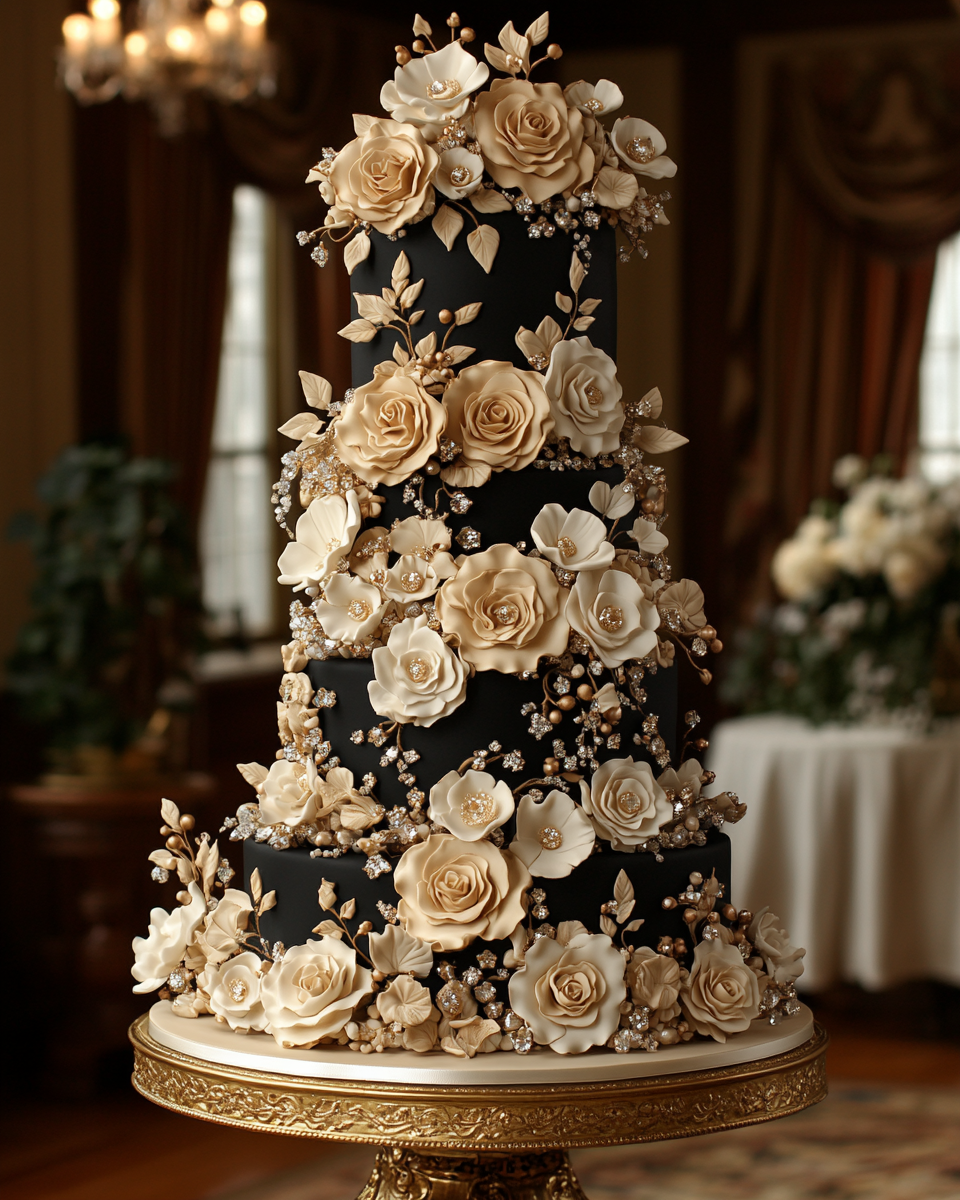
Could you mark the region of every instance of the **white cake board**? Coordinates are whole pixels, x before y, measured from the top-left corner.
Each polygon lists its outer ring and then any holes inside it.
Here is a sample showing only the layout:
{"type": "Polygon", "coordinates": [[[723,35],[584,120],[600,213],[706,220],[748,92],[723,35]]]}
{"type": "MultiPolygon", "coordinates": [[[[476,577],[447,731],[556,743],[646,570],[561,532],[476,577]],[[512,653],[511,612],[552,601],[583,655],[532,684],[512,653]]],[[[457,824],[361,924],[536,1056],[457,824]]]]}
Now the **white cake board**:
{"type": "Polygon", "coordinates": [[[805,1005],[797,1015],[774,1026],[759,1018],[749,1029],[722,1043],[701,1039],[653,1052],[635,1051],[625,1055],[601,1049],[578,1055],[562,1055],[540,1047],[527,1055],[497,1052],[462,1060],[438,1050],[427,1054],[393,1050],[365,1055],[340,1046],[320,1046],[310,1049],[283,1049],[267,1034],[238,1035],[209,1015],[190,1020],[174,1015],[169,1001],[157,1001],[149,1012],[149,1033],[164,1047],[202,1060],[228,1066],[292,1076],[356,1082],[450,1086],[518,1086],[617,1081],[713,1069],[767,1058],[793,1050],[814,1036],[813,1014],[805,1005]]]}

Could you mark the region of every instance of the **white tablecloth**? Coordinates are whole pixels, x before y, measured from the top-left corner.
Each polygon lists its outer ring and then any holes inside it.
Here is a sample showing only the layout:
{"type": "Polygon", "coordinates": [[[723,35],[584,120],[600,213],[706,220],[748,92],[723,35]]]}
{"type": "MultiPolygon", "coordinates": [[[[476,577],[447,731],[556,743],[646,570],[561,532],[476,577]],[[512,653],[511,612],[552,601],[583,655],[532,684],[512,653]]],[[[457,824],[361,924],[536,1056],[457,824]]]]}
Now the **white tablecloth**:
{"type": "Polygon", "coordinates": [[[915,978],[933,978],[960,986],[960,723],[953,723],[928,737],[888,727],[812,727],[797,719],[773,715],[722,721],[713,731],[707,764],[717,775],[713,791],[734,790],[749,808],[741,823],[728,827],[733,847],[732,903],[755,910],[766,904],[782,918],[794,942],[808,948],[801,987],[814,992],[842,980],[876,990],[915,978]]]}

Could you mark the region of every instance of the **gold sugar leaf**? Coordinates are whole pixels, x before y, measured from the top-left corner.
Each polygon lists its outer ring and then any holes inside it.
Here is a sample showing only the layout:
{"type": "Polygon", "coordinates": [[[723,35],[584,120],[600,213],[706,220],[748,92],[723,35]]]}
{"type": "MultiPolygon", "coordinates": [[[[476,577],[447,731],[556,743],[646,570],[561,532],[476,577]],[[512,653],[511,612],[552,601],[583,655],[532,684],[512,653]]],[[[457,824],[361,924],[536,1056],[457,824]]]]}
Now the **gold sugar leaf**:
{"type": "Polygon", "coordinates": [[[491,44],[485,42],[484,49],[484,54],[490,64],[496,70],[506,73],[516,73],[516,69],[508,68],[506,56],[502,50],[491,44]]]}
{"type": "Polygon", "coordinates": [[[276,430],[285,436],[298,441],[310,435],[318,432],[321,425],[321,419],[310,413],[301,413],[296,415],[276,430]]]}
{"type": "Polygon", "coordinates": [[[176,804],[167,798],[161,799],[161,814],[163,822],[172,828],[179,829],[180,825],[180,812],[176,804]]]}
{"type": "Polygon", "coordinates": [[[376,121],[381,119],[369,115],[357,114],[353,114],[353,120],[355,132],[357,136],[361,136],[366,133],[369,129],[376,121]]]}
{"type": "Polygon", "coordinates": [[[452,365],[458,364],[475,352],[475,348],[463,345],[452,345],[447,347],[444,353],[448,356],[452,365]]]}
{"type": "Polygon", "coordinates": [[[346,920],[350,919],[355,915],[356,909],[356,899],[350,899],[341,906],[339,913],[341,920],[346,920]]]}
{"type": "Polygon", "coordinates": [[[615,922],[610,917],[605,915],[601,915],[600,920],[601,931],[611,937],[613,937],[616,933],[617,927],[615,922]]]}
{"type": "Polygon", "coordinates": [[[431,223],[434,231],[446,247],[448,251],[452,250],[455,241],[464,224],[464,218],[459,212],[447,204],[443,204],[436,212],[431,223]]]}
{"type": "Polygon", "coordinates": [[[356,343],[365,343],[370,341],[377,335],[378,327],[368,320],[360,318],[350,322],[347,326],[338,331],[339,336],[356,343]]]}
{"type": "Polygon", "coordinates": [[[385,302],[381,296],[369,294],[353,293],[360,317],[370,321],[388,325],[392,322],[396,314],[393,308],[385,302]]]}
{"type": "Polygon", "coordinates": [[[583,316],[574,321],[573,328],[578,331],[584,331],[596,320],[591,316],[583,316]]]}
{"type": "Polygon", "coordinates": [[[277,902],[275,890],[272,890],[262,897],[263,898],[258,908],[258,915],[262,915],[266,912],[275,907],[277,902]]]}
{"type": "Polygon", "coordinates": [[[408,280],[410,272],[410,262],[405,252],[401,251],[396,259],[392,269],[391,278],[391,283],[394,290],[399,292],[403,284],[408,280]]]}
{"type": "Polygon", "coordinates": [[[579,305],[578,312],[583,315],[588,315],[594,312],[601,303],[600,299],[590,298],[582,301],[579,305]]]}
{"type": "Polygon", "coordinates": [[[512,210],[513,206],[508,198],[496,189],[480,188],[471,194],[469,198],[472,205],[476,211],[485,214],[507,211],[512,210]]]}
{"type": "Polygon", "coordinates": [[[687,443],[688,439],[666,428],[659,426],[643,426],[635,436],[635,444],[646,453],[655,454],[667,453],[687,443]]]}
{"type": "Polygon", "coordinates": [[[305,399],[310,407],[321,410],[326,410],[329,406],[332,396],[332,385],[325,378],[300,369],[299,374],[305,399]]]}
{"type": "Polygon", "coordinates": [[[457,326],[465,325],[475,320],[479,314],[482,307],[482,302],[474,302],[457,309],[454,314],[454,324],[457,326]]]}
{"type": "Polygon", "coordinates": [[[659,388],[655,387],[643,396],[640,401],[638,407],[654,420],[660,416],[662,409],[662,397],[659,388]]]}
{"type": "Polygon", "coordinates": [[[432,26],[418,13],[416,13],[413,28],[414,35],[418,37],[423,36],[429,37],[432,33],[432,26]]]}
{"type": "Polygon", "coordinates": [[[250,888],[253,901],[255,906],[259,904],[262,897],[262,882],[259,869],[255,867],[250,876],[250,888]]]}
{"type": "Polygon", "coordinates": [[[546,40],[549,30],[549,11],[542,14],[532,23],[528,26],[525,35],[531,45],[536,46],[546,40]]]}
{"type": "Polygon", "coordinates": [[[327,936],[342,940],[343,932],[336,922],[331,920],[324,920],[316,927],[311,931],[322,936],[327,936]]]}
{"type": "Polygon", "coordinates": [[[574,293],[578,293],[586,274],[585,269],[576,251],[572,252],[569,276],[571,287],[574,293]]]}
{"type": "Polygon", "coordinates": [[[346,245],[344,251],[344,261],[348,274],[352,274],[354,269],[369,256],[371,248],[371,241],[366,231],[359,231],[346,245]]]}
{"type": "Polygon", "coordinates": [[[565,313],[570,313],[572,310],[572,300],[567,296],[557,291],[555,299],[557,305],[560,310],[565,313]]]}
{"type": "Polygon", "coordinates": [[[400,301],[401,308],[405,310],[410,308],[419,296],[423,286],[424,281],[421,279],[415,283],[407,285],[403,290],[400,301]]]}

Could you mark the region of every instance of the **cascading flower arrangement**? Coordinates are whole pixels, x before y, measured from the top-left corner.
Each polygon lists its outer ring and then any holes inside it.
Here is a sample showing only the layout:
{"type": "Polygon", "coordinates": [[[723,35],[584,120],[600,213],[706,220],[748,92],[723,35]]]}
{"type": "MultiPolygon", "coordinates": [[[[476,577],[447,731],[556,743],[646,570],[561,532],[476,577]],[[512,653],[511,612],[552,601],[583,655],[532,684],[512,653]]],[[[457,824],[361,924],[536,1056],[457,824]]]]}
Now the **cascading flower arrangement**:
{"type": "Polygon", "coordinates": [[[884,458],[870,464],[855,454],[836,462],[833,483],[848,494],[842,505],[819,499],[791,537],[778,546],[770,572],[784,603],[761,613],[754,627],[742,632],[723,689],[725,698],[747,712],[777,711],[799,715],[818,724],[895,718],[923,723],[939,712],[955,711],[955,699],[941,674],[956,638],[960,608],[960,482],[938,487],[915,476],[894,478],[884,458]]]}

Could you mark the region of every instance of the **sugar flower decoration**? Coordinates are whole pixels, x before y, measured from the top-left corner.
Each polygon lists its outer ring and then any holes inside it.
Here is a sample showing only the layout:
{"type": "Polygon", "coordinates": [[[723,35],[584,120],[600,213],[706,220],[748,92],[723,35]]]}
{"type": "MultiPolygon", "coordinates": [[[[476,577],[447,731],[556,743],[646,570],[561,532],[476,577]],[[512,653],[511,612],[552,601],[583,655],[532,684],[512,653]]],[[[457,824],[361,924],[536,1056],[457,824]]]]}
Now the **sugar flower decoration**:
{"type": "Polygon", "coordinates": [[[475,109],[476,134],[488,172],[497,184],[505,188],[518,188],[535,203],[540,203],[559,193],[567,192],[589,179],[594,165],[594,154],[584,140],[584,118],[576,108],[569,108],[560,86],[554,83],[536,84],[525,79],[494,79],[489,89],[478,96],[475,109]]]}
{"type": "Polygon", "coordinates": [[[246,951],[219,965],[209,964],[198,978],[198,984],[208,997],[209,1010],[236,1032],[263,1031],[267,1024],[267,1017],[262,1005],[260,961],[257,955],[251,951],[246,951]]]}
{"type": "Polygon", "coordinates": [[[383,234],[395,233],[401,227],[433,212],[435,204],[433,181],[438,163],[437,152],[426,143],[415,125],[389,120],[371,120],[358,137],[346,145],[336,156],[329,178],[336,202],[331,212],[336,214],[338,225],[343,223],[342,213],[344,209],[383,234]]]}
{"type": "Polygon", "coordinates": [[[423,466],[436,451],[445,421],[444,407],[426,393],[412,377],[398,373],[393,375],[378,375],[371,381],[358,387],[334,428],[334,439],[338,457],[367,482],[389,486],[400,483],[423,466]]]}
{"type": "Polygon", "coordinates": [[[513,815],[515,806],[511,789],[503,780],[497,781],[490,773],[469,769],[462,776],[455,770],[448,772],[431,788],[429,813],[431,820],[447,829],[462,841],[469,842],[476,841],[502,825],[513,815]]]}
{"type": "Polygon", "coordinates": [[[641,659],[654,650],[657,644],[656,630],[661,622],[656,606],[646,597],[639,583],[623,570],[611,570],[582,572],[572,588],[567,606],[567,617],[572,627],[589,641],[606,667],[617,667],[632,658],[641,659]]]}
{"type": "Polygon", "coordinates": [[[441,155],[435,183],[437,190],[450,199],[461,200],[473,193],[480,187],[483,181],[483,160],[480,156],[461,147],[443,151],[441,155]]]}
{"type": "Polygon", "coordinates": [[[312,759],[308,759],[306,765],[295,764],[285,759],[279,759],[273,763],[258,790],[261,818],[267,824],[284,824],[291,828],[315,820],[318,815],[318,801],[317,790],[320,780],[312,759]]]}
{"type": "Polygon", "coordinates": [[[346,942],[327,936],[287,949],[281,961],[273,963],[261,985],[262,1002],[270,1031],[279,1045],[288,1048],[314,1046],[324,1037],[337,1035],[351,1018],[354,1010],[373,989],[373,973],[357,964],[356,950],[346,942]]]}
{"type": "Polygon", "coordinates": [[[440,951],[459,950],[477,939],[491,941],[508,938],[524,916],[523,896],[532,881],[525,865],[509,851],[502,851],[488,841],[465,842],[449,834],[435,834],[405,850],[395,868],[394,885],[400,897],[398,915],[405,930],[440,951]]]}
{"type": "Polygon", "coordinates": [[[638,947],[633,951],[627,969],[627,981],[631,996],[635,1004],[649,1008],[652,1014],[652,1023],[656,1024],[669,1021],[680,1014],[680,1007],[677,1001],[681,984],[681,971],[679,963],[674,958],[660,954],[647,947],[638,947]]]}
{"type": "Polygon", "coordinates": [[[616,119],[611,131],[611,141],[621,161],[629,171],[655,179],[671,178],[676,174],[677,164],[665,154],[667,143],[662,134],[650,123],[641,119],[628,117],[616,119]]]}
{"type": "Polygon", "coordinates": [[[328,637],[344,644],[358,643],[374,634],[378,628],[385,606],[378,588],[354,575],[334,574],[325,585],[323,599],[316,602],[315,609],[316,615],[328,637]]]}
{"type": "Polygon", "coordinates": [[[759,1014],[759,989],[756,975],[744,961],[737,946],[717,939],[701,941],[696,947],[692,967],[681,988],[680,1003],[687,1021],[696,1032],[724,1043],[730,1034],[743,1032],[759,1014]]]}
{"type": "Polygon", "coordinates": [[[426,614],[400,622],[392,628],[386,646],[375,648],[372,655],[375,678],[368,683],[369,702],[376,713],[391,720],[429,727],[462,704],[466,694],[467,671],[460,659],[435,631],[429,629],[426,614]]]}
{"type": "Polygon", "coordinates": [[[763,959],[767,974],[777,984],[793,984],[803,972],[803,961],[806,951],[792,944],[788,932],[782,928],[781,920],[767,906],[757,912],[747,931],[747,935],[763,959]]]}
{"type": "Polygon", "coordinates": [[[523,965],[509,980],[510,1005],[528,1024],[537,1043],[549,1046],[558,1053],[582,1053],[596,1045],[603,1045],[619,1024],[619,1008],[626,995],[623,959],[609,937],[581,931],[564,944],[558,939],[542,938],[527,949],[523,965]]]}
{"type": "Polygon", "coordinates": [[[598,517],[581,509],[574,509],[568,512],[559,504],[551,503],[543,507],[531,526],[531,535],[538,549],[544,557],[558,566],[570,571],[595,570],[608,566],[614,558],[614,545],[606,539],[607,528],[598,517]]]}
{"type": "Polygon", "coordinates": [[[593,346],[589,338],[582,336],[559,342],[552,350],[544,384],[549,397],[557,436],[569,438],[571,449],[589,455],[615,452],[619,445],[619,434],[626,418],[621,402],[622,388],[617,378],[615,362],[609,355],[593,346]]]}
{"type": "Polygon", "coordinates": [[[316,497],[297,521],[295,539],[284,548],[278,562],[280,584],[292,586],[297,592],[310,585],[317,586],[337,571],[339,561],[350,552],[361,523],[361,514],[357,493],[350,489],[345,496],[333,495],[316,497]]]}
{"type": "Polygon", "coordinates": [[[443,399],[447,414],[447,436],[462,447],[461,453],[452,465],[441,470],[442,478],[455,486],[478,486],[487,481],[494,471],[520,470],[536,458],[552,425],[549,402],[541,377],[537,372],[518,369],[508,362],[487,360],[465,368],[447,388],[443,399]]]}
{"type": "Polygon", "coordinates": [[[528,795],[522,798],[517,807],[516,836],[510,847],[511,851],[524,862],[533,876],[543,878],[564,878],[592,852],[595,842],[595,832],[589,817],[568,795],[553,789],[543,800],[538,801],[528,795]]]}
{"type": "Polygon", "coordinates": [[[595,85],[582,80],[568,85],[563,91],[568,104],[586,115],[596,117],[609,115],[618,109],[623,103],[623,94],[616,84],[606,79],[600,79],[595,85]]]}
{"type": "Polygon", "coordinates": [[[132,990],[139,994],[153,992],[164,984],[169,974],[180,965],[197,929],[206,915],[207,907],[204,895],[196,883],[190,883],[187,889],[191,901],[169,913],[158,907],[151,910],[147,938],[137,937],[132,942],[135,959],[132,974],[137,983],[132,990]]]}
{"type": "Polygon", "coordinates": [[[637,845],[656,834],[660,828],[672,815],[672,805],[655,779],[648,764],[628,758],[607,759],[595,772],[590,784],[581,783],[581,797],[584,810],[591,818],[599,835],[612,842],[614,849],[626,849],[637,845]]]}
{"type": "Polygon", "coordinates": [[[566,599],[549,565],[544,560],[526,557],[510,545],[498,544],[483,552],[458,558],[458,575],[444,583],[437,596],[437,614],[445,631],[458,639],[461,657],[478,670],[496,670],[502,673],[535,669],[540,655],[562,655],[567,643],[569,626],[563,614],[566,599]]]}
{"type": "Polygon", "coordinates": [[[489,68],[467,52],[459,41],[453,41],[433,53],[409,61],[395,70],[394,79],[384,84],[380,96],[382,106],[398,121],[421,125],[432,123],[443,124],[466,113],[471,95],[485,83],[489,76],[489,68]]]}

